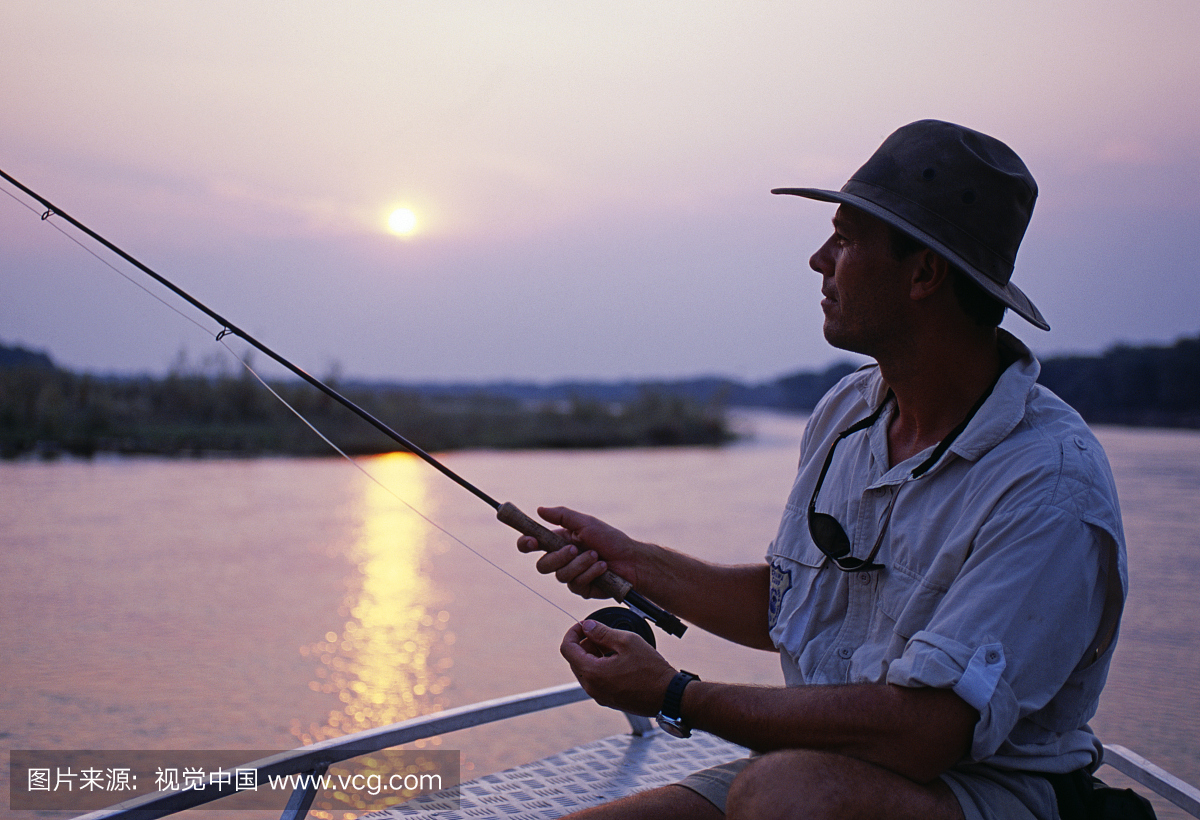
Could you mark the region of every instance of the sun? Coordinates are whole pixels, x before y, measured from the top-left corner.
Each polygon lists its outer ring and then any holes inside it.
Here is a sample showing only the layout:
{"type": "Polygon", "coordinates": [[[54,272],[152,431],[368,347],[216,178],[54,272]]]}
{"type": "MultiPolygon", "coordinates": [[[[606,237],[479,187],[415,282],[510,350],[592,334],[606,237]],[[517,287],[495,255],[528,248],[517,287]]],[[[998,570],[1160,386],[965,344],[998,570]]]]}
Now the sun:
{"type": "Polygon", "coordinates": [[[411,209],[405,208],[398,208],[391,213],[388,218],[388,228],[390,232],[398,236],[411,236],[417,227],[417,219],[415,214],[411,209]]]}

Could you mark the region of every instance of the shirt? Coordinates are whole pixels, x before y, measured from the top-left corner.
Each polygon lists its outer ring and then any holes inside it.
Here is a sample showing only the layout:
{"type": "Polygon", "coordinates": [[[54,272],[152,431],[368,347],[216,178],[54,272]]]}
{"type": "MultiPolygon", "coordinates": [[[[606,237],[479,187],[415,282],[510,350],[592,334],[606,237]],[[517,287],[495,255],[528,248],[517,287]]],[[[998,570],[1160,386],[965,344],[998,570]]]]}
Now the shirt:
{"type": "Polygon", "coordinates": [[[1041,366],[1023,344],[1002,330],[1001,343],[1016,360],[1006,369],[975,416],[933,467],[916,479],[910,473],[934,448],[889,466],[887,427],[895,408],[888,406],[872,427],[848,436],[837,446],[815,508],[833,515],[848,533],[854,557],[864,558],[878,539],[894,500],[876,559],[885,568],[872,572],[843,573],[816,547],[808,531],[807,510],[822,465],[836,436],[891,398],[876,365],[865,367],[843,379],[819,402],[804,431],[799,470],[767,559],[771,567],[770,626],[788,685],[863,683],[949,688],[979,712],[967,761],[1026,771],[1063,772],[1099,764],[1101,745],[1087,726],[1106,678],[1127,586],[1124,538],[1114,481],[1102,447],[1077,413],[1036,381],[1041,366]]]}

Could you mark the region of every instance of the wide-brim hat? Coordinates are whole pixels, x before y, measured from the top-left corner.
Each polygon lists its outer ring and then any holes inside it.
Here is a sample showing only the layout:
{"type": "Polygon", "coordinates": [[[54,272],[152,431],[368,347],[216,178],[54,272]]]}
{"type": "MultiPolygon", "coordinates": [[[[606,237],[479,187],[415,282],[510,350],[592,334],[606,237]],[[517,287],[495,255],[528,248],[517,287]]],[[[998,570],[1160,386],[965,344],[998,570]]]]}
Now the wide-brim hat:
{"type": "Polygon", "coordinates": [[[894,132],[839,191],[810,188],[773,188],[773,194],[787,194],[854,206],[878,218],[927,245],[963,271],[991,295],[1043,331],[1050,327],[1032,301],[1011,282],[1017,251],[1031,217],[1038,191],[1034,178],[1016,153],[998,139],[957,125],[935,120],[923,120],[906,125],[894,132]]]}

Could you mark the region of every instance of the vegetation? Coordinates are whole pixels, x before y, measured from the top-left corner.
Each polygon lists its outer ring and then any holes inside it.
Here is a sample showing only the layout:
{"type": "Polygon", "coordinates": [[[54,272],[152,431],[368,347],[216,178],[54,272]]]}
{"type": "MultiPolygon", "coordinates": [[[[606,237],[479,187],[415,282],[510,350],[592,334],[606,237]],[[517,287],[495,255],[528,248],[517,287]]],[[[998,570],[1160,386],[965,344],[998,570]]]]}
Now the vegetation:
{"type": "Polygon", "coordinates": [[[1200,428],[1200,337],[1180,339],[1170,347],[1142,347],[1118,346],[1097,357],[1074,356],[1051,359],[1044,362],[1040,381],[1074,407],[1091,423],[1143,426],[1200,428]]]}
{"type": "MultiPolygon", "coordinates": [[[[9,347],[0,367],[0,455],[12,458],[26,453],[90,455],[99,452],[182,455],[206,453],[324,455],[332,452],[329,446],[250,375],[206,374],[177,367],[165,378],[100,378],[58,370],[44,354],[21,355],[9,347]]],[[[486,394],[430,396],[402,387],[358,386],[338,391],[427,451],[469,448],[580,448],[720,444],[732,438],[720,407],[648,389],[626,402],[610,403],[584,397],[534,404],[514,398],[486,394]]],[[[327,395],[299,381],[272,384],[278,394],[347,453],[360,454],[397,450],[400,446],[327,395]]]]}
{"type": "MultiPolygon", "coordinates": [[[[1091,424],[1200,429],[1200,337],[1180,339],[1172,345],[1135,347],[1121,344],[1097,356],[1064,356],[1043,359],[1039,382],[1065,400],[1091,424]]],[[[839,378],[853,369],[848,365],[836,365],[820,373],[797,373],[756,389],[756,395],[766,400],[761,404],[796,410],[811,410],[821,395],[839,378]]],[[[744,404],[741,394],[736,390],[730,393],[732,405],[744,404]]]]}
{"type": "MultiPolygon", "coordinates": [[[[798,373],[755,386],[714,378],[654,383],[614,383],[450,385],[346,384],[339,391],[426,450],[658,446],[724,443],[732,438],[723,410],[728,405],[807,411],[852,366],[841,364],[816,373],[798,373]]],[[[99,452],[171,454],[227,453],[320,455],[332,452],[325,443],[251,376],[221,372],[210,363],[192,369],[182,357],[165,378],[104,378],[57,369],[47,354],[0,346],[0,456],[13,457],[33,452],[87,454],[99,452]]],[[[1116,347],[1099,356],[1074,356],[1045,359],[1040,381],[1072,405],[1091,423],[1200,428],[1200,340],[1198,336],[1160,347],[1116,347]]],[[[359,454],[395,450],[399,446],[326,395],[299,381],[271,385],[282,397],[347,452],[359,454]]]]}

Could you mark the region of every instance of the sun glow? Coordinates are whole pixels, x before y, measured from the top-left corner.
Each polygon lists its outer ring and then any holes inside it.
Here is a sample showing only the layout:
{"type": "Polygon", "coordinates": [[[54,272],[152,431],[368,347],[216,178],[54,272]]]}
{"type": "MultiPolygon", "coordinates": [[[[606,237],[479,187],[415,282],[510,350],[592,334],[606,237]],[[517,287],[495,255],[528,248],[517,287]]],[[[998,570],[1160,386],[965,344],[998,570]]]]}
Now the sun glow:
{"type": "Polygon", "coordinates": [[[390,232],[398,236],[409,236],[413,234],[417,226],[417,218],[415,214],[411,209],[405,208],[399,208],[391,212],[388,218],[388,228],[390,232]]]}
{"type": "MultiPolygon", "coordinates": [[[[322,639],[300,649],[301,656],[320,660],[309,689],[338,698],[324,726],[293,721],[292,732],[305,744],[400,721],[437,711],[446,705],[445,691],[450,685],[455,637],[448,628],[450,613],[441,607],[446,595],[430,580],[426,567],[432,548],[429,529],[398,497],[428,510],[428,470],[416,457],[402,452],[369,458],[370,471],[382,484],[362,480],[363,494],[359,503],[360,523],[358,540],[347,548],[349,590],[339,613],[346,618],[341,632],[330,630],[322,639]]],[[[440,737],[416,742],[417,746],[441,744],[440,737]]]]}

